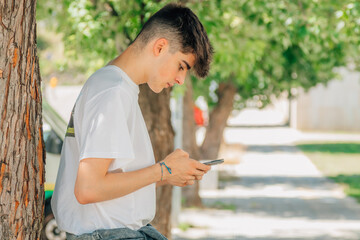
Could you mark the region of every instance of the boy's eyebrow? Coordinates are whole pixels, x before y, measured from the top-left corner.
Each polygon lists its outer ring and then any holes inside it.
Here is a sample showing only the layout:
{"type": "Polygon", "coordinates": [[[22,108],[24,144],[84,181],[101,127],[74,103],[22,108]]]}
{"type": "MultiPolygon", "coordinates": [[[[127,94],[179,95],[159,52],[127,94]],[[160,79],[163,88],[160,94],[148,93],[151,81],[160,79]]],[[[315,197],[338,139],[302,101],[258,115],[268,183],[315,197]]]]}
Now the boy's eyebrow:
{"type": "Polygon", "coordinates": [[[191,68],[189,64],[184,60],[182,60],[185,64],[188,70],[192,69],[191,68]]]}

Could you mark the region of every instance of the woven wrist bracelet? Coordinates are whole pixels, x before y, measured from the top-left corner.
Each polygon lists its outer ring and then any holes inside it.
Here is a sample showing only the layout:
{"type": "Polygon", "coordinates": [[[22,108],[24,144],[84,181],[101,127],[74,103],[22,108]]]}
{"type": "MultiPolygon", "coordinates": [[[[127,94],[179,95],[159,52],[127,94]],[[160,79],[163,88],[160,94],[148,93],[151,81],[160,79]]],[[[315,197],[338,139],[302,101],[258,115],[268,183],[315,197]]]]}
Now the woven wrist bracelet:
{"type": "Polygon", "coordinates": [[[172,174],[171,168],[166,165],[165,162],[160,162],[161,170],[161,182],[163,179],[163,170],[162,166],[165,166],[167,170],[169,173],[170,174],[172,174]]]}

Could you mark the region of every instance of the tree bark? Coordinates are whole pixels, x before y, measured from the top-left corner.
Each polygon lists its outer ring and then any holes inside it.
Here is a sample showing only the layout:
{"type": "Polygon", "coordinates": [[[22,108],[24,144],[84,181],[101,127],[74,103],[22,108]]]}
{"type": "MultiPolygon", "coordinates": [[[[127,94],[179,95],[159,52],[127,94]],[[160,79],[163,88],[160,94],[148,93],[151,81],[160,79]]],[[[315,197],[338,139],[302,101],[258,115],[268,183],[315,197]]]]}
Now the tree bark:
{"type": "Polygon", "coordinates": [[[209,123],[207,127],[205,136],[204,141],[201,147],[201,159],[214,159],[218,157],[220,147],[224,129],[226,125],[227,120],[233,108],[234,101],[234,97],[237,90],[235,86],[228,82],[226,83],[220,83],[217,93],[218,99],[218,103],[210,114],[209,119],[209,123]]]}
{"type": "MultiPolygon", "coordinates": [[[[144,117],[151,140],[155,156],[156,162],[163,160],[164,158],[174,150],[174,131],[171,122],[170,97],[171,89],[164,89],[160,94],[156,94],[145,84],[140,85],[140,90],[139,103],[144,117]]],[[[154,227],[168,238],[171,239],[171,222],[170,217],[171,213],[172,191],[172,185],[166,185],[157,188],[157,210],[155,218],[152,223],[154,227]]]]}
{"type": "Polygon", "coordinates": [[[0,167],[1,171],[0,180],[0,239],[39,239],[40,235],[43,217],[44,189],[44,172],[45,154],[42,133],[42,111],[41,82],[36,45],[36,0],[23,1],[4,0],[0,2],[0,112],[0,167]]]}
{"type": "MultiPolygon", "coordinates": [[[[196,126],[194,118],[194,113],[193,106],[194,108],[193,91],[193,87],[190,79],[186,79],[186,89],[183,100],[183,140],[182,142],[184,150],[189,153],[190,157],[194,159],[199,160],[200,156],[200,149],[197,144],[196,139],[196,126]]],[[[196,180],[195,184],[187,186],[182,189],[184,200],[184,206],[189,207],[203,207],[201,199],[199,193],[199,182],[196,180]]]]}

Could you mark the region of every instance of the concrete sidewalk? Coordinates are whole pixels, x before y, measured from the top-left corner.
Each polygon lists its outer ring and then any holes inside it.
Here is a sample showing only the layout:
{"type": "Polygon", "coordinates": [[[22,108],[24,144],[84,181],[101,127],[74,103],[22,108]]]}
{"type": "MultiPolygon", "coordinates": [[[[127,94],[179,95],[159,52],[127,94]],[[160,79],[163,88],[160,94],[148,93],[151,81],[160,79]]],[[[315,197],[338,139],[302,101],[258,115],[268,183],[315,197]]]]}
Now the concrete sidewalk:
{"type": "Polygon", "coordinates": [[[360,206],[354,199],[346,197],[340,186],[323,177],[309,159],[294,146],[294,142],[304,140],[317,140],[360,141],[360,135],[338,134],[305,134],[289,128],[227,128],[224,136],[227,143],[239,143],[247,146],[247,150],[238,165],[221,165],[220,171],[225,180],[221,182],[218,190],[201,191],[201,195],[206,206],[221,205],[231,210],[207,208],[203,210],[193,209],[187,209],[181,212],[179,222],[194,226],[185,231],[175,228],[173,232],[173,238],[177,240],[184,239],[255,239],[261,240],[290,239],[323,240],[327,239],[356,240],[360,239],[360,206]]]}

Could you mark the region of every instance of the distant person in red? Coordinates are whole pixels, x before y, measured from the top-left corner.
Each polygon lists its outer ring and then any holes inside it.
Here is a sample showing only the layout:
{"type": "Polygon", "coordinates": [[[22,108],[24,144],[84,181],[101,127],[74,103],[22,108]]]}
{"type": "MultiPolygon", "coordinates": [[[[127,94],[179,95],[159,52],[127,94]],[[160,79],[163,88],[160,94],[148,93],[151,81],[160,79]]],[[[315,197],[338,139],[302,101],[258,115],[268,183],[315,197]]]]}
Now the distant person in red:
{"type": "Polygon", "coordinates": [[[196,125],[200,126],[204,126],[204,119],[203,114],[201,109],[195,105],[194,106],[194,117],[196,125]]]}

